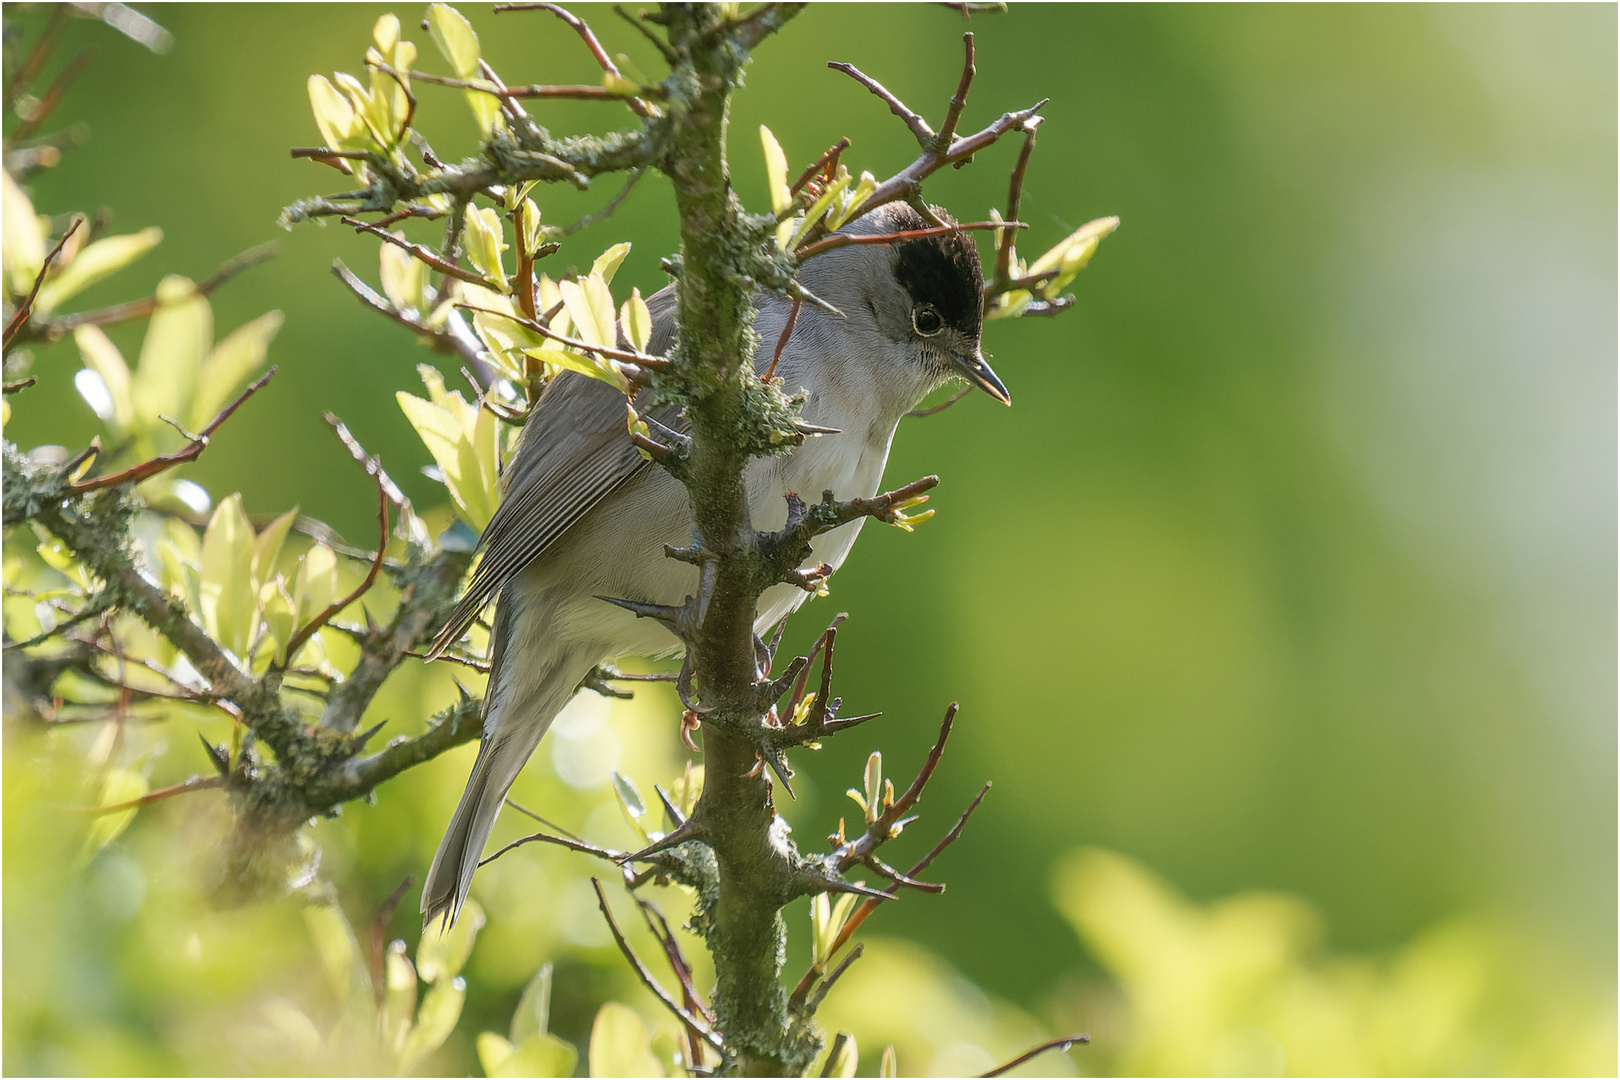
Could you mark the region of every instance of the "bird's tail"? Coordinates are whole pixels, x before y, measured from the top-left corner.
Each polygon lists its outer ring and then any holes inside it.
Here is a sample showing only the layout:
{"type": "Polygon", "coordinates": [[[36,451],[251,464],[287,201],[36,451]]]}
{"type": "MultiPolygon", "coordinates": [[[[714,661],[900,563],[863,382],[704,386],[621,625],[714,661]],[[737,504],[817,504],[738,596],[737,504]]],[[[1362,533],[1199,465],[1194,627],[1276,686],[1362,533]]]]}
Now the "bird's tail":
{"type": "Polygon", "coordinates": [[[536,746],[547,725],[537,725],[532,738],[507,739],[485,736],[463,795],[428,872],[422,898],[424,924],[442,916],[449,922],[453,922],[465,901],[477,866],[504,800],[519,771],[536,746]]]}
{"type": "Polygon", "coordinates": [[[514,781],[558,713],[571,696],[591,664],[577,670],[572,656],[557,656],[541,667],[545,673],[533,686],[515,687],[496,670],[492,670],[489,693],[496,695],[486,715],[483,740],[465,790],[427,875],[420,906],[425,924],[440,917],[452,924],[466,899],[475,872],[502,805],[514,781]]]}

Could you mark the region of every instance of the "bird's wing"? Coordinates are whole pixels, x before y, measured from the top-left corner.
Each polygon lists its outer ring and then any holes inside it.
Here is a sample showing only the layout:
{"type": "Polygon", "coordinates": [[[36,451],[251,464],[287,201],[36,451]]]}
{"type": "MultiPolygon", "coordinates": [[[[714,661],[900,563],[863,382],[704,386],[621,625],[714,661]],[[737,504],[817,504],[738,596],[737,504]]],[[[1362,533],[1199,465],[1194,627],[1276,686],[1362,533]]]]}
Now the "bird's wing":
{"type": "MultiPolygon", "coordinates": [[[[593,507],[649,465],[628,438],[624,396],[605,383],[571,372],[562,372],[546,386],[524,426],[517,449],[503,476],[504,497],[479,541],[484,554],[464,594],[434,642],[430,655],[436,655],[456,640],[502,588],[593,507]]],[[[674,338],[674,292],[667,288],[647,299],[654,326],[649,348],[655,354],[667,351],[674,338]]],[[[653,418],[671,428],[680,425],[676,408],[656,412],[653,418]]]]}

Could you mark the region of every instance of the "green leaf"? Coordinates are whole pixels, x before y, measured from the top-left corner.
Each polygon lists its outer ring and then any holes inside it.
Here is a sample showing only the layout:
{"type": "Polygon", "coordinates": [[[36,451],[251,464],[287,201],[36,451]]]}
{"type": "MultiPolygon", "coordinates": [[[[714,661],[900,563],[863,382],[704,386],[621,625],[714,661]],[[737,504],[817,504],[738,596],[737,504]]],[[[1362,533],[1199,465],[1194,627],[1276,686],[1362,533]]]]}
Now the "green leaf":
{"type": "Polygon", "coordinates": [[[1041,295],[1048,298],[1057,295],[1088,263],[1102,240],[1118,228],[1120,221],[1119,217],[1104,217],[1088,222],[1045,253],[1026,270],[1026,275],[1034,275],[1056,270],[1060,271],[1059,275],[1039,288],[1041,295]]]}
{"type": "Polygon", "coordinates": [[[572,371],[608,383],[621,391],[625,389],[624,380],[612,366],[594,357],[558,347],[525,349],[525,354],[548,365],[572,371]]]}
{"type": "Polygon", "coordinates": [[[132,431],[134,420],[130,373],[122,354],[102,330],[97,326],[86,324],[74,329],[74,338],[86,366],[99,375],[112,403],[113,411],[109,422],[115,432],[122,434],[132,431]]]}
{"type": "Polygon", "coordinates": [[[650,342],[652,329],[650,312],[638,289],[633,287],[631,296],[621,308],[620,319],[625,337],[638,352],[646,352],[650,342]]]}
{"type": "Polygon", "coordinates": [[[129,265],[152,250],[163,239],[161,228],[149,227],[136,233],[102,238],[81,249],[68,265],[49,279],[41,289],[35,303],[36,309],[45,313],[53,311],[64,301],[129,265]]]}
{"type": "Polygon", "coordinates": [[[882,752],[875,751],[870,754],[863,773],[865,804],[868,823],[874,820],[881,812],[882,776],[882,752]]]}
{"type": "MultiPolygon", "coordinates": [[[[479,72],[480,47],[478,37],[465,17],[453,8],[441,3],[430,4],[428,18],[430,33],[441,53],[451,65],[459,79],[476,79],[479,72]]],[[[499,114],[500,100],[491,93],[468,89],[464,91],[464,95],[477,120],[482,134],[487,137],[493,132],[499,114]]]]}
{"type": "Polygon", "coordinates": [[[681,812],[683,816],[690,817],[703,790],[705,771],[703,764],[695,765],[688,761],[683,770],[683,774],[672,782],[670,789],[671,801],[681,812]]]}
{"type": "Polygon", "coordinates": [[[200,543],[195,529],[184,521],[172,518],[167,523],[163,537],[159,545],[160,567],[160,583],[166,591],[184,601],[195,610],[200,609],[199,569],[201,557],[200,543]]]}
{"type": "Polygon", "coordinates": [[[593,1022],[589,1050],[589,1076],[594,1077],[662,1077],[665,1072],[650,1050],[648,1031],[640,1015],[630,1007],[610,1000],[602,1006],[593,1022]]]}
{"type": "Polygon", "coordinates": [[[780,214],[791,205],[792,199],[787,176],[787,161],[783,150],[773,133],[764,125],[760,125],[760,134],[765,161],[770,198],[773,214],[780,214]]]}
{"type": "Polygon", "coordinates": [[[611,246],[598,256],[593,263],[589,276],[600,277],[604,284],[610,283],[632,246],[630,242],[622,242],[611,246]]]}
{"type": "Polygon", "coordinates": [[[510,1025],[509,1034],[512,1043],[520,1045],[532,1035],[547,1033],[549,1025],[549,1012],[553,971],[552,964],[548,961],[541,965],[524,989],[510,1025]]]}
{"type": "Polygon", "coordinates": [[[446,929],[439,923],[434,923],[424,930],[417,949],[417,970],[424,981],[434,984],[440,984],[459,974],[467,961],[479,931],[485,923],[485,916],[477,901],[468,898],[453,926],[446,929]]]}
{"type": "Polygon", "coordinates": [[[275,519],[255,537],[252,564],[252,575],[255,582],[260,584],[267,583],[272,579],[276,562],[290,529],[299,514],[296,507],[275,519]]]}
{"type": "Polygon", "coordinates": [[[479,1034],[476,1044],[480,1061],[487,1077],[571,1077],[577,1065],[578,1053],[572,1044],[548,1034],[531,1035],[516,1046],[492,1031],[479,1034]]]}
{"type": "Polygon", "coordinates": [[[876,189],[877,183],[872,173],[863,170],[855,187],[846,198],[840,200],[840,210],[828,219],[828,229],[835,231],[847,223],[854,213],[876,189]]]}
{"type": "Polygon", "coordinates": [[[303,908],[303,916],[330,987],[338,1000],[350,1009],[369,1015],[373,1007],[371,982],[362,953],[347,919],[335,904],[313,904],[303,908]]]}
{"type": "Polygon", "coordinates": [[[390,56],[399,42],[400,36],[400,23],[398,17],[392,13],[387,13],[378,18],[373,29],[373,40],[376,47],[384,57],[390,56]]]}
{"type": "Polygon", "coordinates": [[[829,1058],[818,1074],[825,1077],[851,1078],[855,1076],[859,1055],[856,1038],[852,1033],[840,1033],[841,1038],[835,1040],[829,1051],[829,1058]]]}
{"type": "Polygon", "coordinates": [[[851,178],[845,170],[824,190],[822,194],[810,207],[802,218],[785,247],[789,248],[794,247],[825,214],[845,188],[851,183],[851,178]]]}
{"type": "Polygon", "coordinates": [[[588,345],[613,348],[616,341],[616,315],[611,295],[601,276],[594,273],[583,282],[563,281],[559,285],[565,307],[573,322],[579,339],[588,345]]]}
{"type": "Polygon", "coordinates": [[[415,1022],[418,991],[418,977],[415,969],[406,955],[406,943],[396,939],[389,946],[384,958],[384,984],[382,1000],[381,1033],[385,1046],[394,1054],[402,1053],[415,1022]]]}
{"type": "Polygon", "coordinates": [[[270,344],[283,322],[282,312],[273,310],[239,327],[215,345],[202,362],[198,376],[196,392],[187,424],[194,431],[205,428],[264,362],[270,344]]]}
{"type": "MultiPolygon", "coordinates": [[[[395,398],[440,468],[451,495],[466,521],[480,532],[494,512],[494,496],[484,488],[479,460],[467,432],[457,416],[444,406],[434,404],[401,391],[395,398]]],[[[459,401],[459,395],[447,395],[444,402],[459,401]]]]}
{"type": "Polygon", "coordinates": [[[454,8],[442,3],[431,3],[428,9],[429,30],[433,41],[458,78],[469,79],[477,75],[480,56],[479,40],[469,21],[454,8]]]}
{"type": "MultiPolygon", "coordinates": [[[[108,770],[102,782],[97,806],[115,805],[140,798],[148,792],[148,783],[141,773],[125,768],[115,767],[108,770]]],[[[86,858],[94,855],[124,831],[133,819],[139,808],[132,808],[122,811],[97,815],[93,820],[85,843],[84,854],[86,858]]]]}
{"type": "Polygon", "coordinates": [[[895,1047],[891,1044],[885,1048],[881,1058],[879,1076],[885,1078],[897,1077],[900,1075],[895,1047]]]}
{"type": "Polygon", "coordinates": [[[416,1018],[416,1024],[408,1034],[400,1060],[400,1073],[409,1073],[421,1058],[439,1048],[453,1031],[460,1017],[465,997],[465,981],[457,977],[432,985],[424,997],[416,1018]]]}
{"type": "Polygon", "coordinates": [[[494,207],[468,209],[464,231],[464,241],[468,258],[483,277],[504,292],[510,289],[500,255],[509,247],[505,242],[502,218],[494,207]]]}
{"type": "MultiPolygon", "coordinates": [[[[369,140],[364,121],[356,114],[353,104],[323,75],[311,75],[306,84],[313,115],[325,145],[333,149],[362,149],[369,140]]],[[[345,172],[354,172],[354,164],[338,159],[337,166],[345,172]]]]}
{"type": "Polygon", "coordinates": [[[651,840],[641,820],[646,814],[646,806],[643,798],[633,780],[612,769],[610,776],[613,788],[622,811],[633,830],[642,837],[643,841],[651,840]]]}
{"type": "Polygon", "coordinates": [[[19,298],[26,295],[43,265],[47,252],[44,230],[30,200],[8,171],[0,170],[4,173],[0,196],[0,252],[9,291],[19,298]]]}
{"type": "Polygon", "coordinates": [[[265,635],[261,650],[267,645],[277,663],[286,664],[285,648],[297,628],[295,624],[295,606],[284,586],[284,580],[279,577],[274,581],[265,582],[260,588],[259,596],[265,635]]]}
{"type": "Polygon", "coordinates": [[[301,628],[331,605],[337,594],[337,559],[331,548],[318,542],[305,553],[296,576],[293,592],[296,625],[301,628]]]}
{"type": "Polygon", "coordinates": [[[253,530],[242,508],[240,493],[236,493],[222,500],[216,508],[204,535],[201,552],[200,612],[204,626],[218,642],[238,657],[246,658],[258,607],[258,590],[253,576],[254,542],[253,530]]]}
{"type": "Polygon", "coordinates": [[[534,252],[541,242],[542,227],[541,222],[541,212],[532,199],[524,198],[521,205],[521,225],[525,251],[534,252]]]}
{"type": "MultiPolygon", "coordinates": [[[[148,431],[161,427],[160,414],[182,421],[188,414],[201,362],[213,343],[213,319],[209,303],[186,277],[170,276],[163,279],[155,290],[159,305],[150,320],[132,385],[135,428],[148,431]]],[[[177,435],[165,441],[176,442],[177,435]]]]}

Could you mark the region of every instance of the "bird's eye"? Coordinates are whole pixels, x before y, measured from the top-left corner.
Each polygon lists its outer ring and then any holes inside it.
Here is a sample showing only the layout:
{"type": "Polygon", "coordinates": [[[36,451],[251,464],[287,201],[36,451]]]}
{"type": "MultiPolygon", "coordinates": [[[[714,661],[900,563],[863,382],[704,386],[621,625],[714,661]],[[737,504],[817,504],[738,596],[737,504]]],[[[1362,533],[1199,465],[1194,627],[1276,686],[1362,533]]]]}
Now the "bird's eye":
{"type": "Polygon", "coordinates": [[[914,308],[912,314],[912,320],[915,331],[921,336],[930,337],[938,334],[944,327],[944,319],[931,304],[922,304],[914,308]]]}

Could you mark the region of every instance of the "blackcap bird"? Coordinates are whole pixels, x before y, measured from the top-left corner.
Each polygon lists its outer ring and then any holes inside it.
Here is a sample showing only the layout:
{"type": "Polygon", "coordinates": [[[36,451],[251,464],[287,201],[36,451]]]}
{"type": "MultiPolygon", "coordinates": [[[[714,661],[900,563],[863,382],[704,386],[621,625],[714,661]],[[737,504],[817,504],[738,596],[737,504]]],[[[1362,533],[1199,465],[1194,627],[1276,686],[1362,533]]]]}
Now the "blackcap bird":
{"type": "MultiPolygon", "coordinates": [[[[503,478],[504,498],[482,536],[483,558],[436,648],[454,641],[488,603],[496,601],[480,749],[465,790],[428,873],[420,907],[425,919],[458,914],[506,793],[554,719],[594,666],[621,656],[669,654],[678,645],[664,627],[597,598],[606,596],[677,605],[697,588],[697,568],[664,556],[664,545],[685,546],[694,538],[687,492],[667,471],[642,459],[626,434],[624,397],[604,382],[565,372],[548,384],[532,411],[503,478]]],[[[938,385],[960,376],[1006,404],[1009,394],[980,354],[982,270],[975,246],[966,233],[954,232],[903,242],[840,247],[806,261],[798,276],[805,288],[839,310],[840,316],[803,303],[776,370],[786,392],[806,392],[803,420],[840,433],[810,438],[788,455],[753,459],[745,475],[750,513],[756,529],[783,527],[789,490],[813,499],[828,489],[843,499],[876,495],[898,421],[938,385]]],[[[755,298],[759,369],[769,364],[793,303],[785,298],[762,294],[755,298]]],[[[874,235],[923,229],[929,224],[911,207],[891,203],[845,226],[845,233],[874,235]]],[[[864,523],[859,519],[816,538],[805,566],[840,565],[864,523]]],[[[783,583],[762,594],[755,629],[762,634],[807,598],[804,590],[783,583]]],[[[675,295],[670,287],[647,300],[654,321],[650,352],[666,352],[675,337],[675,295]]]]}

